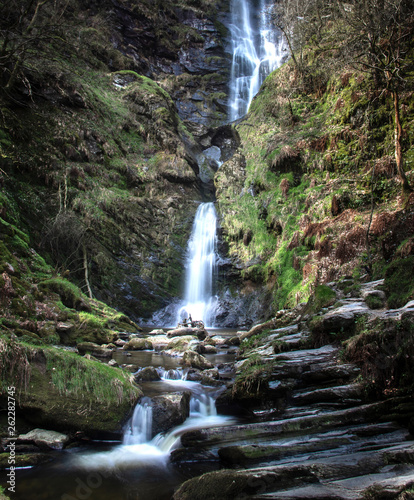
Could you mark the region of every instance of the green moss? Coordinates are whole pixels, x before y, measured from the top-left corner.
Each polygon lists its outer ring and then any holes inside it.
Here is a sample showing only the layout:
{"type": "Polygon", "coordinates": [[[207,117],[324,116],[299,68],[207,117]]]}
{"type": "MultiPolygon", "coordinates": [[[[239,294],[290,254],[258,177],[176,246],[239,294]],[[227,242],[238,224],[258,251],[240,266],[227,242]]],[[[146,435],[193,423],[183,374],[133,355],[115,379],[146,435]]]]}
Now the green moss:
{"type": "Polygon", "coordinates": [[[405,258],[398,258],[385,267],[385,276],[384,287],[388,297],[387,301],[390,308],[398,308],[403,306],[410,300],[414,299],[414,256],[409,256],[405,258]]]}
{"type": "Polygon", "coordinates": [[[59,278],[53,278],[39,283],[39,289],[46,292],[52,292],[58,294],[64,306],[69,308],[74,309],[88,308],[87,299],[82,293],[77,286],[70,282],[66,280],[59,278]]]}
{"type": "Polygon", "coordinates": [[[105,364],[86,359],[74,353],[52,348],[46,348],[42,350],[47,360],[46,368],[51,377],[51,382],[61,395],[67,395],[71,394],[81,398],[85,398],[90,399],[92,394],[96,401],[109,406],[113,404],[119,404],[126,398],[133,398],[135,394],[135,390],[131,387],[129,375],[116,368],[113,368],[105,364]]]}
{"type": "Polygon", "coordinates": [[[334,304],[336,300],[336,292],[329,287],[325,285],[318,285],[309,300],[306,309],[306,313],[310,314],[314,314],[321,310],[322,308],[330,306],[334,304]]]}

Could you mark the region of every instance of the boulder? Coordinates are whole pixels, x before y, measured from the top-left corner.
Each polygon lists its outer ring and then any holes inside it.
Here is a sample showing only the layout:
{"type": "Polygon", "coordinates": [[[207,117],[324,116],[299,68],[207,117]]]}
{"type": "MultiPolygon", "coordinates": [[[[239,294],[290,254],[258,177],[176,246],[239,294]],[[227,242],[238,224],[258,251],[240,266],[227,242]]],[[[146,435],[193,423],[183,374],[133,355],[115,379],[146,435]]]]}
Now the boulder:
{"type": "Polygon", "coordinates": [[[213,368],[213,364],[208,361],[205,357],[196,352],[192,351],[185,351],[183,358],[183,365],[202,370],[211,369],[213,368]]]}
{"type": "Polygon", "coordinates": [[[203,340],[207,337],[207,333],[205,329],[201,328],[183,327],[171,330],[167,333],[168,338],[169,337],[175,337],[192,335],[197,337],[199,340],[203,340]]]}
{"type": "Polygon", "coordinates": [[[182,337],[178,337],[171,339],[168,344],[166,353],[173,356],[176,355],[180,355],[184,352],[188,350],[192,346],[196,347],[198,345],[198,341],[196,337],[192,336],[186,336],[182,337]]]}
{"type": "Polygon", "coordinates": [[[88,354],[92,355],[93,357],[100,358],[112,358],[112,349],[108,349],[97,344],[92,342],[82,342],[78,344],[77,343],[77,347],[79,354],[83,355],[88,354]]]}
{"type": "Polygon", "coordinates": [[[187,374],[186,380],[197,382],[199,382],[204,385],[212,386],[216,386],[221,384],[218,379],[219,379],[219,372],[217,368],[209,369],[202,371],[194,368],[190,368],[187,374]]]}
{"type": "Polygon", "coordinates": [[[152,330],[149,334],[152,335],[165,335],[165,333],[163,329],[156,329],[152,330]]]}
{"type": "Polygon", "coordinates": [[[134,377],[135,381],[139,382],[142,381],[146,382],[149,381],[157,381],[161,380],[161,378],[155,367],[151,366],[146,366],[148,367],[143,368],[136,373],[135,373],[134,377]]]}
{"type": "Polygon", "coordinates": [[[146,339],[142,338],[134,338],[130,340],[123,346],[123,350],[152,350],[153,346],[152,342],[146,339]]]}
{"type": "Polygon", "coordinates": [[[197,346],[197,352],[200,354],[215,354],[217,353],[217,349],[216,347],[212,345],[206,344],[203,342],[197,346]]]}
{"type": "Polygon", "coordinates": [[[153,414],[152,429],[153,435],[170,430],[172,428],[183,423],[189,415],[190,411],[190,400],[191,394],[188,390],[182,393],[174,393],[152,398],[152,416],[153,414]]]}
{"type": "Polygon", "coordinates": [[[21,443],[33,443],[42,448],[48,448],[52,449],[59,450],[63,449],[65,445],[69,442],[69,436],[55,431],[47,430],[36,428],[28,433],[24,434],[18,436],[17,441],[21,443]]]}

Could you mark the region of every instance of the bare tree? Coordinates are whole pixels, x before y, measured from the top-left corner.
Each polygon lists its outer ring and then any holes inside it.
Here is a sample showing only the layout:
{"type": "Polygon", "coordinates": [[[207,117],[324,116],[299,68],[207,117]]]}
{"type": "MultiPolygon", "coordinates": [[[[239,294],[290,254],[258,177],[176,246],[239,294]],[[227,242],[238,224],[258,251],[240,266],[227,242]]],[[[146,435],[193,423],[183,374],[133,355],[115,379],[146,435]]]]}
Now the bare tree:
{"type": "Polygon", "coordinates": [[[405,174],[403,163],[402,140],[403,132],[400,115],[400,92],[405,86],[407,73],[411,63],[409,55],[414,31],[414,12],[412,0],[355,0],[352,4],[336,1],[342,12],[344,23],[341,35],[343,46],[343,53],[350,63],[359,69],[373,74],[377,86],[381,86],[392,97],[394,112],[394,135],[395,157],[398,175],[402,184],[403,192],[410,192],[412,189],[405,174]]]}
{"type": "Polygon", "coordinates": [[[335,43],[335,37],[333,32],[329,28],[331,21],[335,19],[340,12],[338,8],[335,0],[280,0],[274,3],[273,12],[273,17],[274,23],[282,32],[285,38],[289,48],[293,62],[297,71],[304,72],[304,52],[306,47],[311,43],[321,49],[325,49],[328,42],[330,50],[335,43]]]}
{"type": "Polygon", "coordinates": [[[23,73],[25,65],[45,56],[51,39],[58,36],[63,16],[70,0],[3,0],[0,4],[0,77],[3,84],[3,88],[6,92],[10,90],[18,78],[25,80],[23,73]]]}

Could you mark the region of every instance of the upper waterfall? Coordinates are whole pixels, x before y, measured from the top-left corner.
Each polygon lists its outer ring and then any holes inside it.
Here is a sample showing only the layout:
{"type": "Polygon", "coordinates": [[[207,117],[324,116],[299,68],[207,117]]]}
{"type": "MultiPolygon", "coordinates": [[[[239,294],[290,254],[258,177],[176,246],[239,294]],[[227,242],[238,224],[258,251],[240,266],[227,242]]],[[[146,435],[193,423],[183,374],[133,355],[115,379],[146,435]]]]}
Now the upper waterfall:
{"type": "Polygon", "coordinates": [[[231,0],[231,21],[230,25],[232,62],[230,81],[229,106],[229,115],[230,121],[234,121],[246,114],[252,100],[259,90],[265,78],[275,69],[280,66],[285,55],[283,39],[271,26],[270,15],[270,0],[259,0],[257,8],[252,0],[231,0]]]}

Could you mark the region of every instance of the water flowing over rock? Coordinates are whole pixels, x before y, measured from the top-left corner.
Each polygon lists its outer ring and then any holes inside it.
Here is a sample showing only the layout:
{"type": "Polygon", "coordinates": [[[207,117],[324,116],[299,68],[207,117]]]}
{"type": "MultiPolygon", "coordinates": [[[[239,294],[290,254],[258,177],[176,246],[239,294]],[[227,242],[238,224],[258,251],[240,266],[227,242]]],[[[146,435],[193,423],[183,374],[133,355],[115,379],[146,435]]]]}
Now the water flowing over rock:
{"type": "Polygon", "coordinates": [[[192,233],[188,245],[188,253],[186,270],[184,302],[185,304],[178,312],[178,322],[191,316],[195,321],[202,320],[206,326],[210,326],[214,324],[214,320],[216,304],[216,298],[213,293],[217,261],[217,238],[216,234],[217,220],[214,204],[210,202],[201,204],[198,209],[195,218],[192,233]]]}
{"type": "Polygon", "coordinates": [[[252,3],[248,0],[233,0],[231,4],[231,23],[229,27],[231,34],[232,67],[230,81],[230,96],[229,100],[230,116],[230,121],[234,121],[246,114],[253,99],[267,75],[281,64],[284,56],[284,46],[282,37],[278,37],[274,30],[270,29],[270,22],[268,10],[270,2],[261,0],[258,10],[254,9],[252,3]]]}

